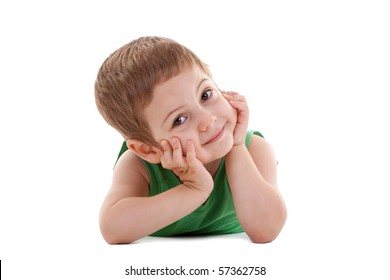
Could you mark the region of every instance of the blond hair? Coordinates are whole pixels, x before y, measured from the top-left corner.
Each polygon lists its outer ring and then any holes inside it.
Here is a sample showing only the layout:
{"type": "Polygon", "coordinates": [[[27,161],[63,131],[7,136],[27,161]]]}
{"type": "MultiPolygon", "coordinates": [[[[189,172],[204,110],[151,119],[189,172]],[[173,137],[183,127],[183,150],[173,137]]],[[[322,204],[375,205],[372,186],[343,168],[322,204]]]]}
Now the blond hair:
{"type": "Polygon", "coordinates": [[[149,145],[158,146],[151,134],[150,130],[144,115],[144,109],[151,103],[153,96],[153,90],[156,85],[173,77],[183,70],[191,67],[195,65],[199,66],[203,71],[211,77],[208,67],[189,49],[171,39],[160,37],[153,37],[149,36],[136,39],[118,49],[105,60],[99,70],[95,84],[95,99],[98,110],[108,124],[117,130],[126,140],[131,139],[138,140],[149,145]]]}

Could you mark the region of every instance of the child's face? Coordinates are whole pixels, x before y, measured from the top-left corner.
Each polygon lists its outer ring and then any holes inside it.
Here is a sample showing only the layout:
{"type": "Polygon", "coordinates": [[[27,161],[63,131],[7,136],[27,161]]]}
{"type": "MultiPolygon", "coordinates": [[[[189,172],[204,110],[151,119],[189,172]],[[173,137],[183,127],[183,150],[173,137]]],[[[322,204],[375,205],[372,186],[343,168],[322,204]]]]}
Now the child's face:
{"type": "Polygon", "coordinates": [[[171,141],[172,137],[179,137],[185,155],[187,140],[192,140],[195,146],[197,158],[204,164],[214,161],[226,155],[231,149],[233,145],[233,133],[237,119],[237,113],[222,95],[220,91],[208,75],[207,75],[197,66],[181,72],[176,76],[156,86],[153,92],[153,98],[151,103],[145,110],[145,116],[155,140],[159,143],[164,139],[171,141]]]}

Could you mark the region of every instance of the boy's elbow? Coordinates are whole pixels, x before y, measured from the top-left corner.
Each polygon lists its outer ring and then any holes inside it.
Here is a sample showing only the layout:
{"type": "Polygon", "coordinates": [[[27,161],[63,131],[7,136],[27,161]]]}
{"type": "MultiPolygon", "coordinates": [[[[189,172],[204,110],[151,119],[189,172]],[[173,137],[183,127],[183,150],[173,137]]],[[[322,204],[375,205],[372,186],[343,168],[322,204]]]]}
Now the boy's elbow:
{"type": "Polygon", "coordinates": [[[119,241],[114,238],[111,237],[103,234],[103,239],[108,243],[106,244],[113,245],[121,244],[119,241]]]}
{"type": "Polygon", "coordinates": [[[269,243],[273,241],[277,238],[281,231],[286,221],[287,216],[287,212],[284,208],[283,214],[270,226],[266,229],[260,229],[256,230],[250,234],[248,234],[248,235],[250,239],[253,243],[269,243]]]}
{"type": "Polygon", "coordinates": [[[112,221],[116,219],[105,219],[101,217],[99,225],[100,225],[100,231],[104,240],[109,244],[111,245],[122,244],[128,244],[136,240],[131,240],[131,236],[125,236],[123,228],[118,228],[118,223],[113,223],[112,221]]]}
{"type": "Polygon", "coordinates": [[[101,231],[103,238],[109,245],[123,244],[122,240],[113,234],[102,231],[101,231]]]}
{"type": "Polygon", "coordinates": [[[136,240],[131,240],[131,239],[120,234],[119,234],[113,230],[109,229],[104,229],[104,227],[101,227],[101,233],[103,238],[108,244],[112,245],[123,244],[127,244],[131,243],[136,240]]]}
{"type": "Polygon", "coordinates": [[[275,240],[277,237],[279,233],[279,232],[275,234],[276,233],[259,232],[261,233],[257,233],[250,235],[249,236],[250,240],[254,243],[269,243],[275,240]]]}
{"type": "Polygon", "coordinates": [[[104,239],[109,245],[113,245],[128,244],[132,242],[125,242],[117,238],[113,237],[113,238],[108,236],[107,238],[107,236],[103,236],[104,239]]]}
{"type": "Polygon", "coordinates": [[[111,229],[110,230],[110,226],[106,224],[101,222],[100,225],[100,230],[103,238],[108,244],[113,245],[117,244],[121,244],[120,239],[116,233],[111,229]]]}

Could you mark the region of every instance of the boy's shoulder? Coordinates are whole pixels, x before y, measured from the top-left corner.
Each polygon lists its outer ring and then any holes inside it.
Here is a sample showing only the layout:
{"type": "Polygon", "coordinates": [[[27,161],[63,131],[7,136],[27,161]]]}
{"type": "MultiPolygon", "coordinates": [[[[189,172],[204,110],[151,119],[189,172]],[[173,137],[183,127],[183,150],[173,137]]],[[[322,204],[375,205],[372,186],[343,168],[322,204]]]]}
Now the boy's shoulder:
{"type": "Polygon", "coordinates": [[[110,207],[122,199],[129,197],[146,197],[149,192],[149,180],[147,176],[145,176],[145,169],[142,164],[134,154],[130,151],[124,152],[122,156],[118,159],[117,163],[114,168],[112,183],[109,191],[105,199],[103,204],[102,209],[106,209],[110,207]]]}
{"type": "Polygon", "coordinates": [[[250,152],[263,152],[267,150],[272,150],[272,146],[270,144],[260,132],[255,130],[251,130],[247,132],[246,144],[250,152]]]}
{"type": "Polygon", "coordinates": [[[245,144],[248,149],[251,145],[252,139],[261,138],[263,139],[264,137],[259,131],[255,130],[248,130],[246,134],[245,144]]]}
{"type": "Polygon", "coordinates": [[[126,177],[133,176],[142,176],[149,184],[149,176],[147,170],[145,166],[141,161],[139,157],[130,150],[125,150],[127,151],[123,151],[118,159],[114,168],[114,176],[121,178],[125,179],[126,181],[126,177]]]}

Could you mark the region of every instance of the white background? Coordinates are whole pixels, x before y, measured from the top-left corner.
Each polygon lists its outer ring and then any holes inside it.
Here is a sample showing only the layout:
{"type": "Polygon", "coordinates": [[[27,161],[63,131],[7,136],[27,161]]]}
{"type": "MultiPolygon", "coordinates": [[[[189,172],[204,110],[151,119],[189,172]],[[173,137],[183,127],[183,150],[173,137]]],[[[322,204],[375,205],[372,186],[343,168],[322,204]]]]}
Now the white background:
{"type": "Polygon", "coordinates": [[[204,268],[215,269],[215,275],[199,279],[235,279],[239,276],[217,276],[219,266],[266,266],[267,276],[247,276],[242,279],[389,279],[389,189],[390,51],[390,10],[385,1],[109,1],[2,1],[0,5],[0,130],[0,255],[3,279],[153,279],[149,277],[125,277],[125,269],[131,266],[204,268]],[[190,48],[209,64],[215,79],[222,89],[240,91],[250,101],[251,117],[250,128],[260,130],[272,144],[279,162],[279,185],[289,211],[288,221],[278,239],[270,244],[259,245],[251,244],[245,235],[182,239],[168,238],[145,238],[132,245],[110,246],[104,242],[98,229],[98,211],[110,183],[113,165],[122,140],[118,133],[105,123],[95,108],[93,89],[96,74],[103,60],[118,47],[140,36],[158,35],[172,38],[190,48]]]}

